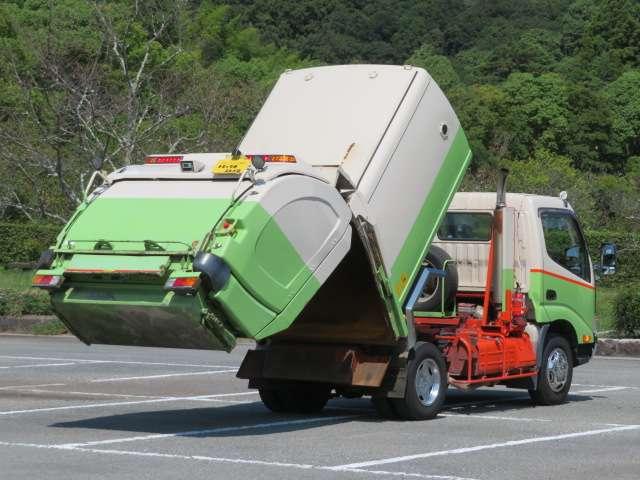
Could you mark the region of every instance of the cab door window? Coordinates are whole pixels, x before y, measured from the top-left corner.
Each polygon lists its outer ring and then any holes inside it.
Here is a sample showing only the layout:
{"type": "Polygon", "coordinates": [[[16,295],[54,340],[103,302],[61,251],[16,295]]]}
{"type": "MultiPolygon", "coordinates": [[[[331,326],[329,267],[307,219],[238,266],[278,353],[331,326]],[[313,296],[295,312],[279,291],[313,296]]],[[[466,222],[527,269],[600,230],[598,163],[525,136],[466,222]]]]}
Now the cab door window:
{"type": "Polygon", "coordinates": [[[591,281],[590,263],[585,241],[582,235],[576,219],[570,213],[547,210],[540,213],[544,236],[547,254],[552,260],[566,269],[588,282],[591,281]]]}

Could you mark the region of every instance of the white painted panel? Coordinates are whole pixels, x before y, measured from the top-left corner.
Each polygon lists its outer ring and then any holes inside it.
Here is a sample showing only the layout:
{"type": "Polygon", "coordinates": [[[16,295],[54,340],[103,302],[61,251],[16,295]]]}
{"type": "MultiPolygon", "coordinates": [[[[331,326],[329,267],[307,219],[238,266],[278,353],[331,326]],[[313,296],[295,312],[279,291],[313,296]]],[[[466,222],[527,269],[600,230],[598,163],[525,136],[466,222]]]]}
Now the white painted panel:
{"type": "MultiPolygon", "coordinates": [[[[238,148],[244,153],[280,153],[293,154],[301,161],[314,166],[339,166],[349,151],[350,172],[357,177],[366,167],[416,72],[416,69],[385,65],[347,65],[343,66],[319,67],[286,72],[280,78],[238,148]]],[[[325,169],[324,173],[331,177],[335,175],[325,169]]]]}
{"type": "Polygon", "coordinates": [[[452,109],[444,95],[434,82],[430,82],[426,92],[412,91],[403,105],[406,109],[398,119],[398,126],[401,118],[409,119],[403,132],[394,131],[385,138],[364,176],[358,190],[365,198],[369,198],[368,205],[370,216],[375,225],[379,243],[385,265],[389,271],[397,257],[432,187],[433,183],[459,128],[459,123],[452,109]],[[445,139],[440,133],[440,126],[443,122],[448,125],[448,134],[445,139]]]}
{"type": "Polygon", "coordinates": [[[336,246],[348,228],[352,213],[342,198],[334,188],[321,180],[300,175],[289,175],[283,177],[279,177],[255,189],[259,194],[248,197],[255,201],[259,201],[263,208],[273,216],[279,227],[297,251],[310,270],[314,271],[336,246]]]}
{"type": "Polygon", "coordinates": [[[465,242],[445,241],[435,240],[433,245],[443,249],[447,252],[456,263],[456,267],[458,272],[459,288],[460,291],[483,291],[485,287],[489,252],[490,247],[489,242],[465,242]]]}

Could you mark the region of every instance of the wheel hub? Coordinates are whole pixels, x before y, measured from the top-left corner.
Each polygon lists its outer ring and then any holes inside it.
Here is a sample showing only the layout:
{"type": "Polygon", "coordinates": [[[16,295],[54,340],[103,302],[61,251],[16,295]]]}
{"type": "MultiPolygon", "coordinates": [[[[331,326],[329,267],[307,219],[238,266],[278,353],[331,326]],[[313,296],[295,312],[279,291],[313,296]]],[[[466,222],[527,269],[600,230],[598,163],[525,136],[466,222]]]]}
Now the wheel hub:
{"type": "Polygon", "coordinates": [[[555,392],[559,392],[565,387],[568,377],[569,365],[567,356],[564,350],[560,348],[555,348],[549,355],[547,363],[547,378],[550,388],[555,392]]]}
{"type": "Polygon", "coordinates": [[[430,358],[422,360],[416,371],[415,386],[417,396],[421,404],[428,407],[432,405],[437,399],[441,386],[441,380],[440,371],[436,362],[430,358]]]}

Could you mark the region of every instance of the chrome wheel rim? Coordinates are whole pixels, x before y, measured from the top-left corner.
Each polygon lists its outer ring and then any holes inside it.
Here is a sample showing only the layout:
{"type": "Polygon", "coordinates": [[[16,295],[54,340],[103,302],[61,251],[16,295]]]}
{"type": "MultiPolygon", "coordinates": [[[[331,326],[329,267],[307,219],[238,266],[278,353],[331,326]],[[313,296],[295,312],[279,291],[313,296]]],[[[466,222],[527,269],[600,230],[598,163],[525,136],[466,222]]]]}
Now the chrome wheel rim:
{"type": "Polygon", "coordinates": [[[567,382],[569,369],[569,365],[567,356],[565,352],[562,348],[555,348],[550,353],[547,362],[546,374],[548,383],[552,391],[557,392],[561,391],[565,386],[567,382]]]}
{"type": "Polygon", "coordinates": [[[415,388],[418,399],[422,405],[429,407],[435,402],[439,394],[441,386],[440,370],[436,362],[430,358],[422,360],[416,371],[415,382],[415,388]]]}

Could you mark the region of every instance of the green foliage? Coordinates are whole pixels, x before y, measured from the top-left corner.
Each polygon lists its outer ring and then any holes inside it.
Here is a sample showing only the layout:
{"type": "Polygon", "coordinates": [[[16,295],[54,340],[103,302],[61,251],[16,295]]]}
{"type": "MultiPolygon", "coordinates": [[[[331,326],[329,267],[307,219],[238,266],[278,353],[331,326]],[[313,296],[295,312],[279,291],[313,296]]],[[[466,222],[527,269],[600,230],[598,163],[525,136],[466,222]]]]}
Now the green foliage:
{"type": "Polygon", "coordinates": [[[0,315],[14,316],[31,315],[49,315],[53,314],[49,294],[44,291],[36,289],[19,290],[19,289],[8,288],[6,289],[0,289],[0,315]]]}
{"type": "MultiPolygon", "coordinates": [[[[474,151],[471,173],[465,180],[465,189],[493,190],[496,167],[509,166],[512,190],[555,195],[563,189],[589,229],[640,232],[640,4],[635,0],[482,0],[455,2],[440,0],[296,0],[108,1],[63,0],[54,2],[11,0],[0,5],[0,219],[63,224],[82,199],[81,193],[92,170],[99,166],[108,170],[139,161],[145,154],[170,151],[229,151],[238,143],[273,83],[284,70],[328,63],[409,63],[426,68],[451,99],[474,151]]],[[[0,228],[0,260],[30,260],[53,239],[53,232],[31,229],[23,235],[0,228]]]]}
{"type": "Polygon", "coordinates": [[[35,324],[31,329],[31,333],[35,335],[58,335],[67,333],[67,329],[61,321],[57,319],[53,319],[42,323],[35,324]]]}
{"type": "Polygon", "coordinates": [[[42,251],[46,249],[54,243],[61,227],[49,224],[31,223],[5,222],[0,224],[0,265],[5,265],[11,262],[23,262],[34,261],[38,259],[42,251]]]}
{"type": "Polygon", "coordinates": [[[625,231],[594,230],[588,229],[584,231],[591,257],[594,264],[600,263],[600,248],[603,243],[615,243],[618,247],[617,270],[616,274],[601,278],[601,284],[605,286],[618,285],[632,285],[640,280],[640,233],[625,231]]]}
{"type": "Polygon", "coordinates": [[[619,293],[615,300],[616,327],[618,331],[629,337],[636,337],[640,336],[640,292],[636,290],[625,289],[619,293]]]}

